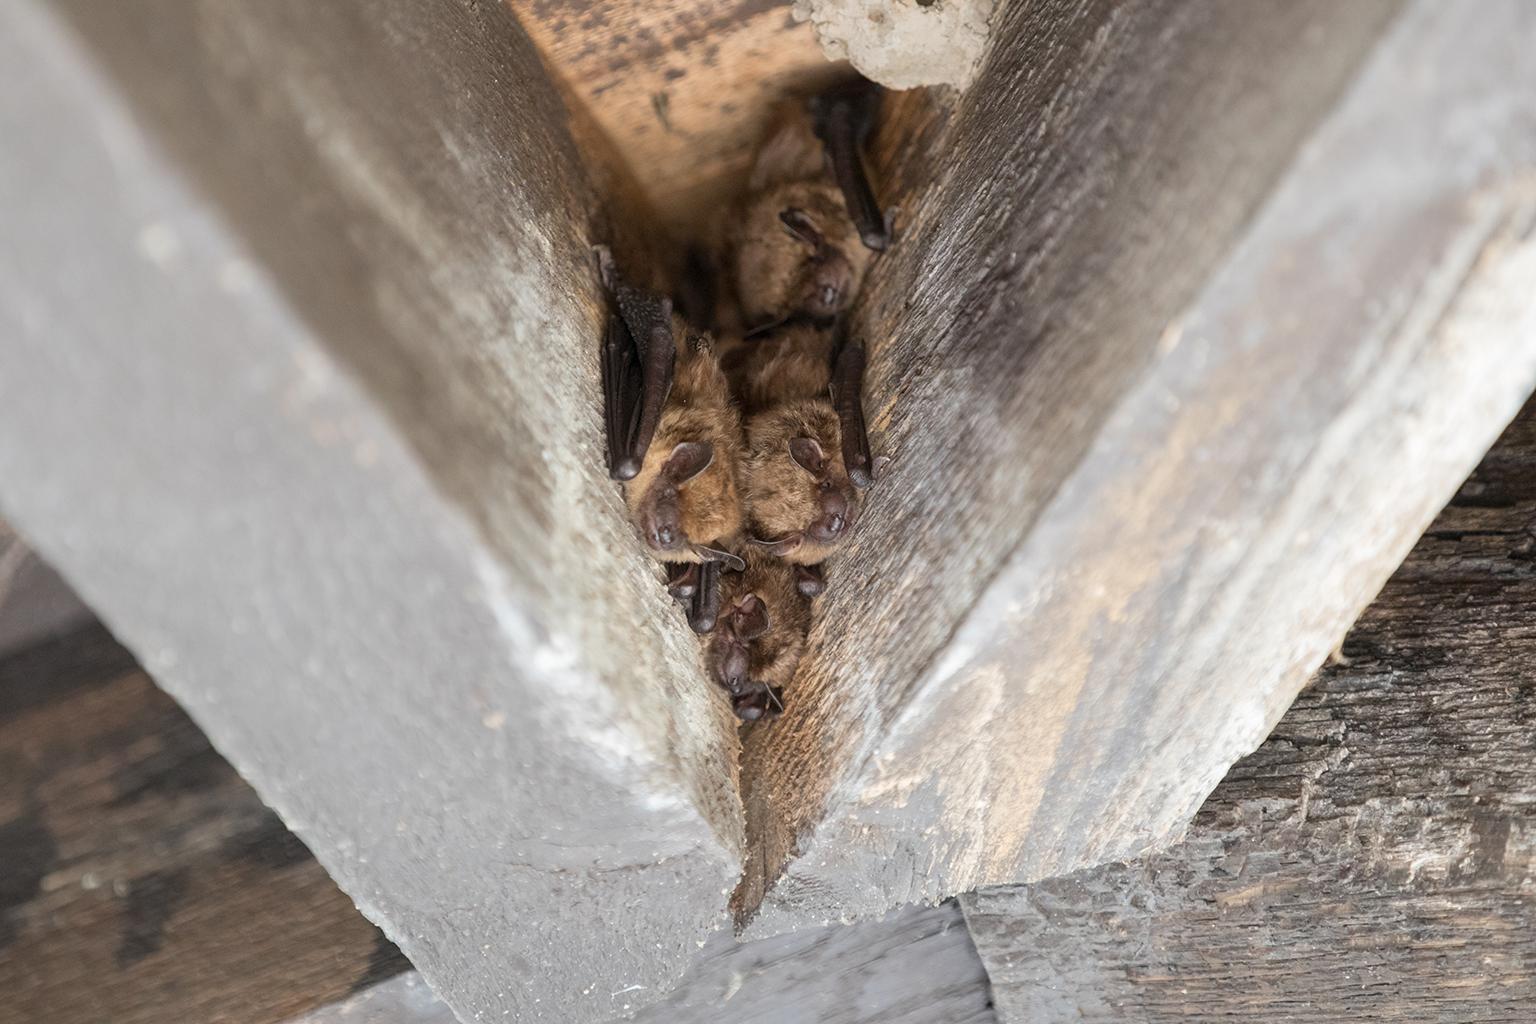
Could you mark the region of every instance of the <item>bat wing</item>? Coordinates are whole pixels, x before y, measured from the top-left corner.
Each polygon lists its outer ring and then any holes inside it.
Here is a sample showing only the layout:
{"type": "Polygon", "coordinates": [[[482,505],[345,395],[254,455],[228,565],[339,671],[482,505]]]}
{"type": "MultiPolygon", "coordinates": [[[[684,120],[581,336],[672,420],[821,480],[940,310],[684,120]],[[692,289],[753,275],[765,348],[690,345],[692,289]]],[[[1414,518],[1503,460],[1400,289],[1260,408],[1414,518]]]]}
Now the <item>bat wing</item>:
{"type": "Polygon", "coordinates": [[[889,246],[890,236],[885,217],[879,206],[863,166],[861,148],[871,131],[879,109],[881,90],[874,83],[860,82],[820,94],[810,102],[814,131],[824,144],[834,177],[843,194],[848,211],[866,247],[877,252],[883,251],[889,246]]]}
{"type": "Polygon", "coordinates": [[[611,478],[628,481],[638,474],[653,439],[673,383],[676,343],[673,333],[671,300],[659,294],[630,286],[621,279],[605,249],[598,254],[604,280],[614,295],[620,313],[609,317],[603,340],[601,359],[608,462],[611,478]]]}
{"type": "Polygon", "coordinates": [[[849,340],[842,345],[835,358],[831,383],[833,403],[839,420],[843,460],[850,480],[860,490],[869,487],[873,481],[873,468],[862,403],[862,389],[866,355],[862,345],[849,340]]]}

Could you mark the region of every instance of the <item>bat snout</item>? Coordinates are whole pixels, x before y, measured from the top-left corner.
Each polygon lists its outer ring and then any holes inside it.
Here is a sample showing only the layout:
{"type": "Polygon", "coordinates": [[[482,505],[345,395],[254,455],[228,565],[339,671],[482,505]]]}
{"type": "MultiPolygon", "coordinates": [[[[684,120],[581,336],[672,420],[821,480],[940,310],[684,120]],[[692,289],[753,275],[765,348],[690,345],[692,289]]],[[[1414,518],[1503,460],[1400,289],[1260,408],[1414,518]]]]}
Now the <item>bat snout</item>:
{"type": "Polygon", "coordinates": [[[802,301],[805,307],[804,311],[819,319],[832,318],[842,312],[847,305],[851,293],[852,273],[845,260],[837,255],[816,262],[806,284],[802,301]]]}
{"type": "Polygon", "coordinates": [[[654,504],[641,515],[641,532],[644,540],[651,549],[658,551],[673,551],[683,546],[685,541],[684,532],[681,525],[679,512],[675,503],[659,502],[654,504]]]}
{"type": "Polygon", "coordinates": [[[733,642],[725,642],[724,650],[716,665],[716,681],[732,694],[738,694],[742,692],[747,683],[749,668],[747,652],[744,646],[733,642]]]}
{"type": "Polygon", "coordinates": [[[820,516],[808,529],[813,539],[823,543],[835,540],[844,534],[851,525],[854,518],[851,502],[837,488],[823,489],[819,496],[820,516]]]}

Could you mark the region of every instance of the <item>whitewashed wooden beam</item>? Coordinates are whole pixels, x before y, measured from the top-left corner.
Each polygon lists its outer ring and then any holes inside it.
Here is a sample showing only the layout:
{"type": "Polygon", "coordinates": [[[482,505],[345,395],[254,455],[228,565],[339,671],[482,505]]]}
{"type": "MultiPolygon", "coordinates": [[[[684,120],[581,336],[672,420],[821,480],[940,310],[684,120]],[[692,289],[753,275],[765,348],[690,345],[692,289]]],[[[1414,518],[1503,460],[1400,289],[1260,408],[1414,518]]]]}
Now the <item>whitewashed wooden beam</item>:
{"type": "Polygon", "coordinates": [[[1531,898],[1536,865],[1536,765],[1530,755],[1536,732],[1536,401],[1525,409],[1358,621],[1335,658],[1313,680],[1262,746],[1235,766],[1202,807],[1182,842],[1163,852],[1029,885],[986,889],[961,899],[990,976],[1000,1018],[1011,1024],[1196,1024],[1265,1019],[1307,1024],[1525,1020],[1536,1005],[1536,901],[1531,898]]]}
{"type": "Polygon", "coordinates": [[[655,993],[674,981],[718,922],[740,861],[734,724],[698,669],[693,642],[632,539],[601,458],[595,354],[600,305],[584,234],[590,205],[557,101],[527,40],[500,4],[146,0],[49,4],[19,0],[0,8],[0,508],[127,644],[466,1021],[606,1020],[612,991],[634,985],[655,993]]]}
{"type": "Polygon", "coordinates": [[[1536,31],[1529,5],[1426,2],[1394,5],[1016,4],[1009,8],[988,63],[939,134],[937,172],[876,282],[863,327],[874,349],[870,386],[874,443],[895,461],[873,494],[851,555],[836,565],[816,640],[818,657],[790,690],[791,714],[747,743],[750,869],[737,903],[752,935],[1125,858],[1174,840],[1230,764],[1257,745],[1536,384],[1536,246],[1532,243],[1536,83],[1524,44],[1536,31]]]}

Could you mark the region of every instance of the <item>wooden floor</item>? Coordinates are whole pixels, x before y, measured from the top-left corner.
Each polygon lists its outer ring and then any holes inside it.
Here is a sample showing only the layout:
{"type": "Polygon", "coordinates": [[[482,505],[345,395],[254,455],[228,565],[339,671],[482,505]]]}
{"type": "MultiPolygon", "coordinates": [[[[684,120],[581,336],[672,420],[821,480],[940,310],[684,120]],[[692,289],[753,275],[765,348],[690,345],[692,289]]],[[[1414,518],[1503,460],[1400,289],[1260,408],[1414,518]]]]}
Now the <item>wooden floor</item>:
{"type": "Polygon", "coordinates": [[[94,623],[0,659],[0,1024],[269,1024],[327,1004],[406,969],[407,962],[337,888],[305,849],[212,748],[203,734],[100,625],[94,623]]]}

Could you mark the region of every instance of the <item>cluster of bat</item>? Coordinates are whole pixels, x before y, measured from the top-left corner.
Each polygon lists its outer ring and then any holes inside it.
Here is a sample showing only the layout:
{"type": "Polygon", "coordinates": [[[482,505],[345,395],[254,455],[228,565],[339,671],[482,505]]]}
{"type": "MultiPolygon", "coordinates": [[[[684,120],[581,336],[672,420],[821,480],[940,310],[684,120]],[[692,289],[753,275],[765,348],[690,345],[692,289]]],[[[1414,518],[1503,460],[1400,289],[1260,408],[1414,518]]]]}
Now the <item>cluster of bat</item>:
{"type": "Polygon", "coordinates": [[[667,296],[628,283],[600,248],[601,273],[618,309],[608,320],[601,357],[610,476],[622,482],[630,516],[651,553],[667,566],[669,592],[684,605],[690,626],[703,637],[705,665],[743,720],[773,719],[784,710],[784,686],[797,669],[811,624],[811,601],[826,588],[822,565],[851,534],[874,473],[862,412],[863,347],[848,339],[842,322],[874,253],[885,250],[891,233],[862,169],[861,150],[876,115],[880,93],[866,82],[787,104],[757,149],[745,194],[709,263],[719,301],[685,321],[667,296]]]}

